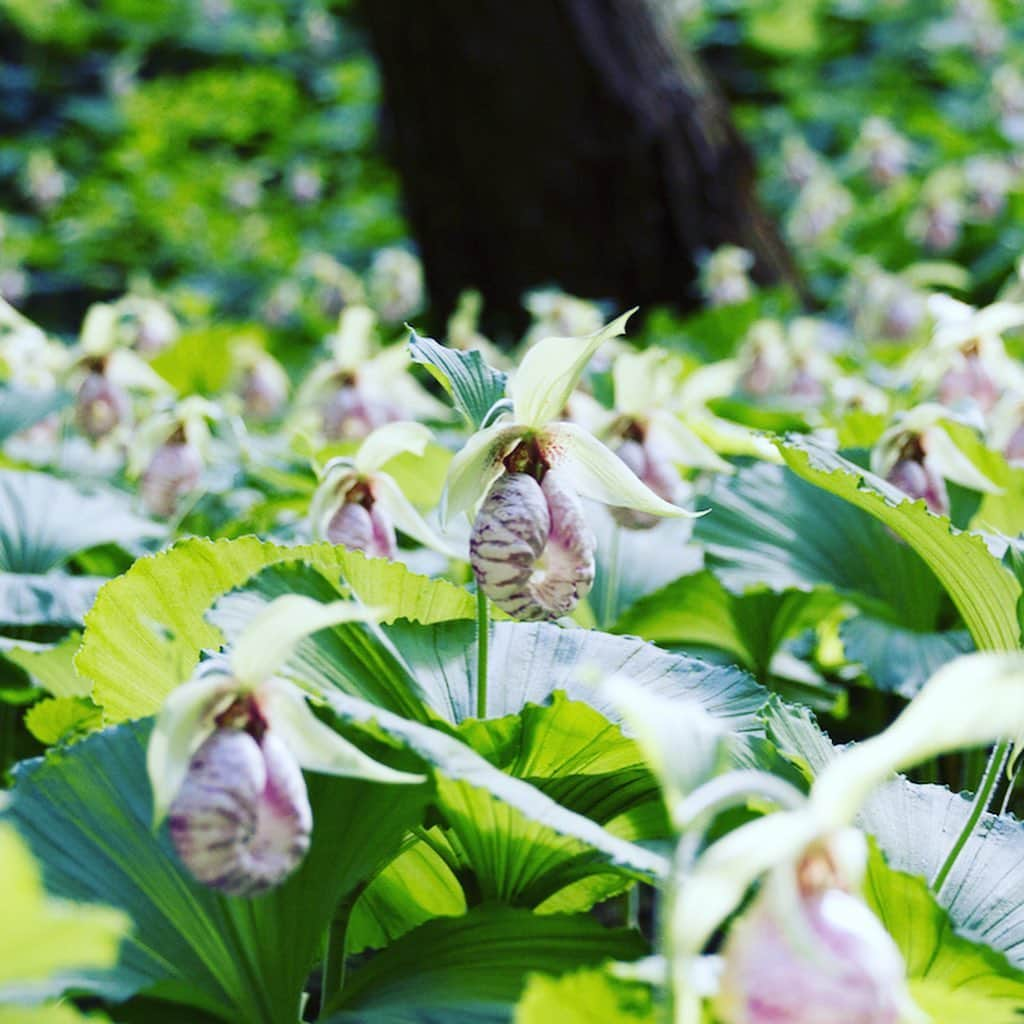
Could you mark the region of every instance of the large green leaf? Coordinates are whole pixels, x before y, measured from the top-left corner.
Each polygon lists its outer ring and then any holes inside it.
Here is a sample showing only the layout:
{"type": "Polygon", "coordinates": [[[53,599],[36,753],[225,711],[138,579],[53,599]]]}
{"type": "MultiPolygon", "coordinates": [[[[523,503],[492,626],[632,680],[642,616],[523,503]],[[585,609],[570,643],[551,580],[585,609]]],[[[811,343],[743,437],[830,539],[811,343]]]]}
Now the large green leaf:
{"type": "Polygon", "coordinates": [[[760,678],[767,677],[774,656],[786,640],[815,625],[834,608],[838,599],[831,588],[799,589],[778,591],[763,589],[736,595],[728,590],[712,572],[706,570],[679,579],[639,600],[614,626],[615,633],[635,634],[649,641],[672,646],[700,645],[725,651],[760,678]]]}
{"type": "Polygon", "coordinates": [[[714,512],[695,523],[696,538],[705,544],[707,565],[728,589],[737,593],[767,589],[778,592],[794,589],[809,591],[825,585],[877,616],[920,631],[936,630],[943,601],[942,587],[919,556],[868,515],[781,467],[761,462],[744,468],[731,477],[717,479],[706,501],[714,512]]]}
{"type": "Polygon", "coordinates": [[[415,575],[400,563],[364,558],[363,554],[327,544],[287,547],[248,537],[230,540],[187,539],[160,554],[138,560],[127,572],[102,588],[86,621],[86,630],[76,664],[79,672],[94,682],[93,696],[108,721],[119,721],[156,712],[169,692],[192,672],[201,650],[220,646],[220,632],[203,617],[217,598],[242,584],[266,566],[302,559],[333,577],[342,575],[355,594],[366,604],[384,611],[386,619],[400,616],[420,622],[432,622],[474,615],[474,600],[468,592],[449,583],[415,575]]]}
{"type": "MultiPolygon", "coordinates": [[[[1024,890],[1024,824],[1009,816],[985,815],[955,864],[938,897],[959,932],[1004,953],[1017,968],[1024,969],[1024,903],[1019,896],[1024,890]]],[[[864,828],[877,838],[891,866],[929,881],[933,880],[969,817],[971,801],[938,785],[919,785],[898,778],[872,795],[860,818],[864,828]]]]}
{"type": "MultiPolygon", "coordinates": [[[[1020,635],[1015,606],[1022,589],[1016,579],[989,551],[982,537],[955,530],[946,518],[929,513],[923,501],[911,501],[896,488],[811,439],[791,435],[778,448],[792,471],[822,490],[837,496],[850,506],[863,510],[904,539],[932,570],[957,607],[979,650],[1018,650],[1020,635]]],[[[904,567],[877,552],[871,558],[872,571],[893,576],[904,567]]],[[[831,530],[835,548],[845,548],[850,541],[842,518],[826,524],[831,530]]]]}
{"type": "Polygon", "coordinates": [[[73,631],[55,644],[42,644],[25,641],[14,641],[0,637],[0,655],[17,665],[29,675],[33,683],[41,687],[56,697],[88,697],[90,690],[89,684],[78,675],[74,668],[73,659],[81,640],[81,634],[73,631]]]}
{"type": "MultiPolygon", "coordinates": [[[[522,910],[482,906],[459,918],[445,918],[429,922],[397,941],[348,978],[339,1005],[352,1013],[356,1011],[410,1007],[452,1008],[500,1006],[511,1007],[518,999],[530,972],[540,971],[555,975],[611,959],[632,960],[646,952],[646,944],[637,932],[606,929],[595,920],[586,916],[538,915],[522,910]]],[[[348,1015],[333,1020],[353,1019],[348,1015]]]]}
{"type": "Polygon", "coordinates": [[[41,574],[57,568],[77,552],[106,543],[116,543],[129,548],[141,541],[160,536],[164,528],[131,512],[129,495],[108,490],[81,491],[69,483],[43,473],[0,469],[0,570],[10,573],[41,574]]]}
{"type": "Polygon", "coordinates": [[[846,660],[860,664],[879,689],[911,699],[932,674],[948,661],[975,648],[969,633],[963,630],[922,633],[871,617],[861,615],[845,621],[840,628],[840,635],[846,660]]]}
{"type": "Polygon", "coordinates": [[[866,887],[866,897],[895,940],[906,960],[912,995],[935,1024],[962,1024],[967,1020],[983,1021],[987,1024],[1017,1024],[1024,1007],[1024,972],[1013,968],[1000,953],[958,935],[950,926],[948,914],[936,903],[924,880],[893,870],[876,851],[872,857],[866,887]]]}
{"type": "Polygon", "coordinates": [[[0,442],[24,430],[71,403],[71,394],[59,390],[46,391],[33,390],[4,385],[0,389],[0,442]]]}
{"type": "Polygon", "coordinates": [[[4,915],[4,926],[0,933],[0,1000],[15,1001],[46,991],[52,976],[87,970],[108,968],[116,962],[121,941],[129,932],[131,923],[127,916],[114,909],[49,898],[44,890],[40,870],[27,845],[10,824],[0,822],[0,894],[4,915]]]}
{"type": "MultiPolygon", "coordinates": [[[[749,675],[737,668],[714,666],[695,658],[665,652],[636,638],[546,624],[493,622],[490,633],[487,714],[491,718],[518,713],[527,703],[545,703],[555,691],[562,691],[571,699],[588,703],[612,722],[622,721],[618,712],[599,692],[594,680],[619,673],[654,693],[692,697],[733,731],[756,731],[760,728],[757,715],[767,696],[749,675]]],[[[477,690],[475,629],[471,622],[439,623],[426,631],[400,622],[388,628],[387,633],[413,671],[433,710],[454,724],[475,716],[477,690]]]]}
{"type": "Polygon", "coordinates": [[[532,975],[515,1010],[515,1024],[548,1024],[555,1020],[562,1024],[654,1024],[655,1008],[650,988],[642,984],[622,981],[614,978],[605,970],[585,969],[553,978],[546,973],[532,975]]]}
{"type": "Polygon", "coordinates": [[[561,805],[530,784],[503,772],[455,736],[394,714],[337,691],[325,692],[325,700],[342,721],[406,747],[434,769],[439,811],[461,847],[466,862],[473,864],[483,894],[497,900],[534,907],[562,888],[590,875],[620,872],[631,878],[660,878],[668,871],[665,858],[617,837],[588,818],[561,805]]]}
{"type": "Polygon", "coordinates": [[[454,404],[472,429],[479,429],[490,409],[505,396],[508,375],[487,365],[479,351],[461,351],[444,346],[429,338],[419,336],[415,331],[410,331],[409,349],[412,360],[425,366],[450,395],[454,404]]]}
{"type": "Polygon", "coordinates": [[[308,776],[315,823],[312,846],[300,870],[279,889],[253,900],[222,897],[194,883],[176,861],[165,829],[153,835],[151,795],[144,754],[151,726],[149,721],[122,725],[18,767],[9,818],[16,823],[42,865],[47,891],[64,899],[104,901],[128,913],[135,929],[123,945],[117,966],[109,970],[62,972],[55,981],[120,999],[142,990],[201,1008],[235,1024],[276,1024],[296,1018],[300,993],[319,954],[321,939],[340,899],[365,882],[397,852],[404,832],[421,820],[429,787],[386,787],[365,781],[308,776]]]}
{"type": "Polygon", "coordinates": [[[100,589],[107,580],[102,577],[75,575],[57,570],[45,573],[14,573],[0,572],[0,627],[45,625],[50,626],[81,626],[100,589]]]}

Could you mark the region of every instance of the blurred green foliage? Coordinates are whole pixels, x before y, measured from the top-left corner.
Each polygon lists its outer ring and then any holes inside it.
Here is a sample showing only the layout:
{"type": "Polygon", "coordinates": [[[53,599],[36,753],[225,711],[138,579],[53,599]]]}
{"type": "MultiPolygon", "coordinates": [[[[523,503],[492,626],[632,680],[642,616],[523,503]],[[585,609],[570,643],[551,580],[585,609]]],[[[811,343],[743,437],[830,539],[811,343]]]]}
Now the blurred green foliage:
{"type": "Polygon", "coordinates": [[[251,315],[319,252],[363,268],[371,250],[403,237],[392,174],[373,153],[378,85],[364,41],[344,17],[347,4],[284,0],[0,0],[0,135],[8,140],[0,150],[0,276],[0,292],[25,294],[21,306],[51,328],[73,329],[89,301],[148,285],[174,293],[177,307],[198,314],[251,315]]]}

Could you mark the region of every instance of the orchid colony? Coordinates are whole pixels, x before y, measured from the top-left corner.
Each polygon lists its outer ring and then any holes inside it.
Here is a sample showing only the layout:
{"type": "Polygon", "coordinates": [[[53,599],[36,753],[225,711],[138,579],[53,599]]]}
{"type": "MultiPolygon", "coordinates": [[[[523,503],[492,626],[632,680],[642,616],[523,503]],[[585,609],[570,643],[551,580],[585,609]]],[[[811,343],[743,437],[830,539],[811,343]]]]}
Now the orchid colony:
{"type": "MultiPolygon", "coordinates": [[[[418,278],[385,284],[386,273],[411,273],[405,256],[373,265],[378,307],[345,305],[321,361],[296,386],[257,336],[225,337],[223,391],[183,395],[159,372],[161,352],[186,353],[187,330],[158,300],[133,296],[89,309],[77,344],[67,348],[4,304],[0,345],[10,401],[32,407],[7,442],[8,458],[123,487],[161,540],[204,520],[203,503],[242,477],[254,481],[242,510],[220,511],[222,536],[235,535],[229,520],[267,522],[266,535],[288,544],[316,542],[431,575],[468,578],[477,596],[477,715],[487,719],[487,681],[500,686],[501,666],[488,660],[486,640],[500,622],[554,622],[565,632],[615,624],[589,600],[600,565],[615,574],[597,538],[658,544],[665,524],[716,516],[713,481],[781,464],[786,448],[727,409],[784,409],[828,450],[853,431],[872,442],[860,462],[891,507],[911,506],[918,517],[950,517],[953,491],[984,501],[1014,485],[1024,450],[1024,378],[1009,351],[1024,323],[1020,278],[1006,283],[1007,297],[981,310],[922,288],[920,326],[895,359],[876,365],[860,335],[820,318],[758,319],[727,358],[702,364],[684,351],[627,342],[630,312],[602,326],[597,307],[550,291],[530,297],[536,321],[517,360],[506,356],[478,332],[479,300],[467,295],[443,345],[397,326],[417,297],[418,278]],[[445,469],[443,491],[424,501],[417,475],[429,458],[445,469]],[[275,508],[272,493],[290,487],[295,498],[275,508]]],[[[630,678],[628,664],[610,677],[599,663],[572,666],[602,706],[617,708],[660,783],[677,847],[659,881],[657,941],[651,959],[610,969],[605,984],[639,986],[679,1024],[785,1021],[846,1024],[924,1020],[902,951],[862,896],[870,852],[857,815],[893,772],[956,749],[999,742],[996,774],[1024,730],[1024,661],[1007,652],[947,660],[890,728],[843,751],[817,775],[809,792],[736,751],[727,725],[685,694],[651,693],[630,678]],[[720,814],[746,807],[749,819],[722,832],[720,814]]],[[[355,779],[394,789],[422,785],[428,775],[379,760],[323,721],[324,695],[294,674],[294,656],[307,638],[329,628],[394,620],[393,612],[350,597],[323,602],[292,592],[248,615],[223,651],[212,650],[160,700],[146,755],[155,829],[165,828],[184,876],[232,899],[250,900],[286,884],[309,856],[317,825],[303,772],[355,779]]],[[[718,308],[750,300],[747,254],[728,248],[707,259],[704,287],[718,308]]],[[[981,518],[972,524],[993,550],[1016,545],[981,518]]],[[[938,893],[977,821],[973,820],[941,871],[938,893]]],[[[63,738],[88,733],[91,720],[71,716],[63,738]]]]}

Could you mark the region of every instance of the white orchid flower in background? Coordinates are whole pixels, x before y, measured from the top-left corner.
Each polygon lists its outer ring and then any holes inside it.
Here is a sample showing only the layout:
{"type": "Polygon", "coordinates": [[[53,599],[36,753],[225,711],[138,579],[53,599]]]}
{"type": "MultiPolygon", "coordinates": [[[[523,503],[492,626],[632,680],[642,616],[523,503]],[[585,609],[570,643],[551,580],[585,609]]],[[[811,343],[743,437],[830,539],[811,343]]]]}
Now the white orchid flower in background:
{"type": "Polygon", "coordinates": [[[743,248],[733,245],[724,245],[702,258],[700,270],[700,284],[703,295],[711,306],[715,307],[745,302],[753,296],[754,286],[748,274],[754,266],[755,260],[753,254],[743,248]]]}
{"type": "Polygon", "coordinates": [[[368,436],[353,456],[333,459],[322,470],[320,483],[311,502],[309,517],[314,538],[364,552],[371,557],[396,558],[398,553],[395,531],[399,530],[425,546],[456,558],[466,558],[428,524],[404,494],[394,478],[382,469],[390,460],[407,451],[422,457],[433,434],[425,425],[413,422],[396,422],[380,428],[368,436]]]}
{"type": "Polygon", "coordinates": [[[288,376],[281,364],[260,345],[252,340],[242,340],[233,347],[232,356],[236,377],[235,390],[242,400],[246,417],[256,421],[272,420],[280,414],[287,400],[290,387],[288,376]]]}
{"type": "MultiPolygon", "coordinates": [[[[649,349],[642,352],[625,352],[616,357],[612,367],[615,407],[600,433],[601,438],[654,493],[668,502],[679,503],[685,488],[678,466],[731,474],[733,468],[701,439],[672,408],[683,368],[680,360],[661,350],[649,349]]],[[[612,506],[612,515],[621,526],[632,529],[650,529],[660,521],[659,517],[646,512],[612,506]]]]}
{"type": "Polygon", "coordinates": [[[923,384],[937,395],[939,401],[948,406],[969,402],[975,404],[984,412],[990,411],[1005,388],[1024,390],[1024,374],[1018,364],[1006,354],[1002,336],[1007,331],[1024,325],[1024,304],[1000,301],[979,309],[942,294],[933,294],[928,301],[928,309],[935,321],[931,341],[905,364],[904,375],[910,385],[923,384]]]}
{"type": "Polygon", "coordinates": [[[505,612],[522,619],[552,618],[568,614],[591,587],[594,571],[594,538],[584,518],[579,497],[660,516],[685,517],[694,515],[658,496],[609,449],[580,426],[560,420],[571,393],[594,353],[608,340],[622,335],[632,310],[599,331],[584,338],[547,338],[530,348],[508,384],[512,410],[501,412],[497,422],[475,433],[452,461],[446,483],[445,519],[464,511],[475,517],[470,542],[470,559],[480,589],[505,612]]]}
{"type": "Polygon", "coordinates": [[[424,777],[397,771],[374,761],[319,720],[308,706],[308,694],[280,674],[300,639],[328,626],[368,619],[372,613],[351,602],[320,603],[298,595],[286,595],[270,603],[248,624],[227,656],[218,656],[201,665],[191,679],[170,693],[157,719],[147,750],[147,767],[153,791],[155,825],[168,818],[171,837],[181,861],[199,882],[231,895],[252,896],[280,883],[299,866],[309,846],[313,821],[301,769],[392,784],[417,784],[424,777]]]}
{"type": "Polygon", "coordinates": [[[318,365],[300,386],[296,403],[300,410],[314,412],[319,420],[318,428],[328,440],[360,439],[384,424],[404,419],[445,420],[451,418],[449,409],[417,383],[407,372],[411,361],[406,345],[400,343],[380,350],[375,341],[377,317],[367,306],[349,305],[340,313],[337,331],[329,339],[331,359],[318,365]]]}
{"type": "MultiPolygon", "coordinates": [[[[865,840],[852,825],[870,794],[897,772],[944,753],[1003,741],[1024,742],[1024,654],[982,653],[959,657],[938,671],[890,727],[873,738],[842,749],[816,779],[806,799],[795,790],[778,801],[787,808],[750,821],[708,845],[675,881],[666,941],[672,960],[676,1024],[699,1024],[703,1019],[704,951],[716,931],[739,908],[753,883],[763,880],[758,896],[731,928],[723,950],[715,1008],[723,1024],[764,1024],[784,1020],[797,1024],[893,1024],[920,1018],[910,999],[901,958],[887,932],[859,897],[866,860],[865,840]]],[[[670,809],[688,850],[700,849],[686,829],[705,829],[714,813],[728,805],[707,798],[728,791],[729,774],[672,800],[670,809]]],[[[640,705],[632,710],[641,720],[635,732],[657,766],[674,750],[666,741],[662,708],[640,705]]],[[[738,772],[733,796],[758,792],[747,779],[761,773],[738,772]]],[[[787,784],[767,776],[772,794],[787,784]]]]}
{"type": "Polygon", "coordinates": [[[945,482],[950,481],[983,493],[1002,494],[1002,489],[987,477],[957,445],[948,431],[948,425],[957,421],[947,408],[933,403],[926,403],[898,416],[890,427],[882,434],[871,453],[871,468],[874,473],[889,481],[913,499],[924,499],[930,510],[939,515],[948,514],[950,505],[945,482]]]}
{"type": "Polygon", "coordinates": [[[554,288],[532,290],[525,296],[524,305],[534,319],[523,340],[523,346],[527,349],[539,341],[552,336],[567,337],[577,337],[588,336],[600,330],[604,319],[600,307],[595,303],[569,294],[554,288]]]}
{"type": "Polygon", "coordinates": [[[75,422],[83,434],[95,441],[107,437],[120,427],[128,426],[132,413],[131,391],[137,391],[153,396],[170,395],[172,387],[142,359],[126,345],[119,332],[120,309],[117,304],[95,303],[88,310],[82,325],[78,344],[72,351],[73,363],[68,373],[76,389],[75,422]]]}
{"type": "Polygon", "coordinates": [[[50,391],[56,389],[59,380],[70,364],[71,357],[67,347],[50,337],[38,326],[20,313],[4,299],[0,297],[0,372],[5,382],[31,390],[50,391]]]}
{"type": "Polygon", "coordinates": [[[223,414],[217,405],[199,396],[192,395],[172,407],[156,412],[137,428],[130,444],[127,471],[131,477],[141,477],[140,492],[144,506],[152,514],[167,517],[173,515],[181,499],[198,489],[210,454],[211,438],[210,423],[220,420],[223,414]]]}

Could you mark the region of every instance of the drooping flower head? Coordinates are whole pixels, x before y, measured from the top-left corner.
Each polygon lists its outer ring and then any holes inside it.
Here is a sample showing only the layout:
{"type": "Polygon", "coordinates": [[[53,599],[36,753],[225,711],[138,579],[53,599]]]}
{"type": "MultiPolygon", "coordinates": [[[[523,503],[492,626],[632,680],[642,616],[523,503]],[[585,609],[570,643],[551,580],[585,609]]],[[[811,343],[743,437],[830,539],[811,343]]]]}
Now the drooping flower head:
{"type": "Polygon", "coordinates": [[[590,359],[603,343],[622,334],[629,312],[596,333],[583,338],[547,338],[530,348],[509,383],[510,402],[502,403],[495,422],[474,434],[453,460],[448,472],[445,517],[466,511],[474,518],[469,555],[479,587],[500,607],[519,618],[552,618],[567,614],[588,591],[593,578],[593,539],[577,499],[582,497],[655,515],[680,517],[692,514],[659,497],[602,443],[578,425],[559,420],[568,399],[590,359]]]}
{"type": "Polygon", "coordinates": [[[319,365],[302,384],[295,403],[301,410],[313,413],[320,433],[328,440],[358,440],[387,423],[408,419],[446,419],[448,409],[426,391],[406,372],[411,362],[405,344],[378,349],[375,342],[377,317],[367,306],[349,305],[340,313],[337,330],[330,338],[331,359],[319,365]]]}
{"type": "Polygon", "coordinates": [[[199,489],[211,442],[210,423],[219,420],[222,414],[216,405],[198,396],[190,396],[173,406],[157,412],[137,428],[129,450],[128,474],[140,478],[140,493],[144,505],[151,514],[166,517],[173,515],[181,499],[199,489]]]}
{"type": "Polygon", "coordinates": [[[882,435],[871,453],[871,470],[897,487],[912,499],[924,499],[929,509],[937,515],[946,515],[950,511],[946,482],[950,481],[983,493],[1000,493],[1001,489],[982,472],[956,443],[949,432],[957,419],[941,405],[926,403],[900,415],[882,435]]]}
{"type": "Polygon", "coordinates": [[[399,772],[374,761],[317,719],[308,705],[306,693],[281,675],[298,640],[324,627],[367,618],[369,612],[348,601],[322,604],[294,594],[273,601],[248,624],[229,654],[203,663],[191,679],[172,692],[160,713],[147,750],[147,767],[153,791],[155,825],[168,818],[171,837],[181,862],[199,882],[233,896],[253,896],[279,884],[299,866],[309,848],[313,819],[301,769],[392,784],[417,784],[423,777],[399,772]]]}
{"type": "Polygon", "coordinates": [[[390,460],[407,451],[422,456],[432,438],[431,431],[424,425],[412,422],[396,422],[380,428],[367,437],[353,456],[333,459],[322,469],[321,480],[310,506],[310,526],[315,538],[362,551],[370,556],[392,559],[397,556],[396,528],[426,546],[443,553],[461,557],[424,519],[404,494],[395,479],[382,469],[390,460]]]}
{"type": "Polygon", "coordinates": [[[95,442],[109,436],[117,430],[130,424],[132,413],[131,392],[141,392],[151,396],[168,394],[171,388],[154,370],[128,347],[131,339],[121,331],[122,308],[119,304],[97,303],[90,307],[83,322],[78,344],[73,351],[73,361],[69,371],[70,380],[76,389],[75,422],[81,432],[95,442]]]}
{"type": "MultiPolygon", "coordinates": [[[[667,502],[678,504],[683,496],[684,486],[678,466],[728,473],[733,469],[687,425],[685,414],[676,411],[679,380],[683,371],[678,359],[661,350],[652,348],[641,352],[625,352],[616,357],[612,367],[615,409],[600,430],[599,436],[652,492],[667,502]]],[[[662,520],[656,514],[621,507],[611,507],[612,515],[621,526],[630,529],[651,529],[662,520]]]]}
{"type": "MultiPolygon", "coordinates": [[[[953,750],[1024,738],[1024,704],[1019,696],[1024,677],[1024,656],[1019,653],[977,653],[953,660],[937,672],[891,726],[877,736],[842,749],[820,773],[806,797],[771,775],[768,788],[758,790],[787,808],[747,822],[710,843],[677,878],[667,925],[678,1023],[697,1024],[703,1020],[703,954],[717,931],[740,906],[752,886],[760,880],[758,895],[732,924],[722,951],[724,963],[714,996],[717,1019],[727,1024],[889,1024],[920,1019],[909,995],[901,954],[859,895],[866,864],[866,840],[851,824],[871,793],[897,771],[953,750]]],[[[720,776],[670,803],[670,812],[690,851],[699,851],[685,831],[706,827],[728,790],[729,775],[720,776]]],[[[636,735],[644,746],[654,744],[654,765],[677,755],[681,729],[668,733],[658,707],[636,735]]],[[[732,795],[756,792],[750,777],[761,773],[737,772],[732,795]]],[[[646,711],[642,702],[632,708],[634,715],[646,711]]]]}
{"type": "Polygon", "coordinates": [[[288,398],[289,386],[288,376],[281,364],[260,345],[251,341],[242,341],[233,348],[232,356],[236,377],[235,390],[243,400],[245,418],[260,422],[271,420],[279,416],[288,398]]]}

